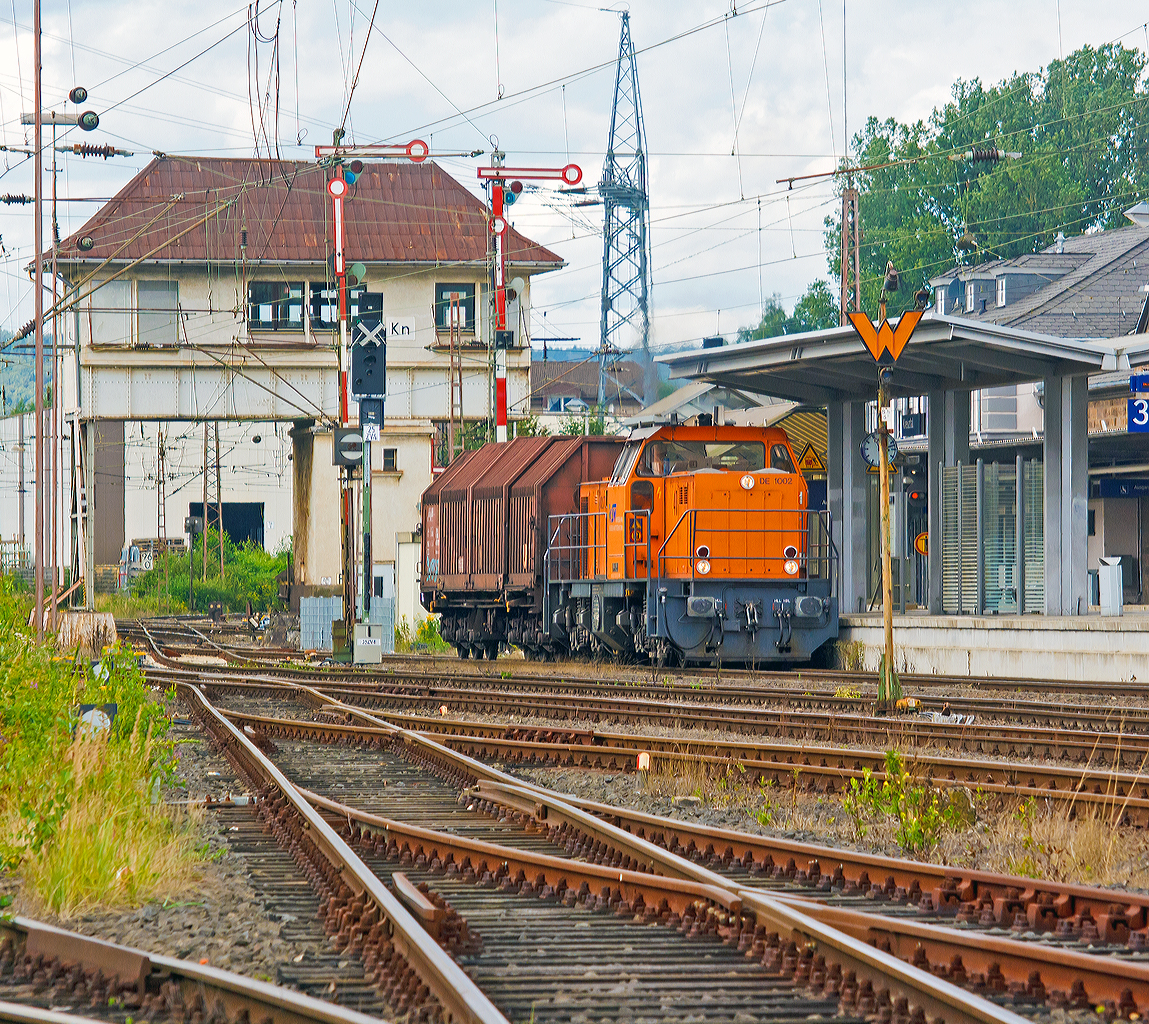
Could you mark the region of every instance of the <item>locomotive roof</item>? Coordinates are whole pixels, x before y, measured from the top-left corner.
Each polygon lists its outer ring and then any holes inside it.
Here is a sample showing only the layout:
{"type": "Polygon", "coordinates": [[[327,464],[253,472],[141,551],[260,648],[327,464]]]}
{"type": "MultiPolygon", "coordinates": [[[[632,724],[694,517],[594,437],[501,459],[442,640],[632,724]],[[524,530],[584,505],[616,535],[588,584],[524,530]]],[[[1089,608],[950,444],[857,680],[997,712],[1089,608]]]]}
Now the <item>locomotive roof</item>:
{"type": "Polygon", "coordinates": [[[677,424],[668,424],[659,426],[634,429],[630,434],[628,440],[644,440],[655,437],[667,439],[690,440],[727,440],[734,441],[775,439],[780,440],[787,438],[785,430],[779,427],[733,426],[718,425],[704,426],[677,424]]]}

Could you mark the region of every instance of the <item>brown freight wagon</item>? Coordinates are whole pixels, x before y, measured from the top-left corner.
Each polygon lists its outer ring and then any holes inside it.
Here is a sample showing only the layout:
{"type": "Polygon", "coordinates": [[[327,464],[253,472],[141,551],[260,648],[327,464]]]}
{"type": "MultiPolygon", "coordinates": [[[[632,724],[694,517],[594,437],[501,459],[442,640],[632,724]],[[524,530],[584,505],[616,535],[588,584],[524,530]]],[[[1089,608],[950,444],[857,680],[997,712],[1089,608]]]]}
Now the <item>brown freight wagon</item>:
{"type": "Polygon", "coordinates": [[[500,643],[513,643],[531,650],[542,647],[546,630],[542,622],[543,578],[549,516],[577,512],[580,486],[584,481],[608,478],[623,444],[619,438],[567,436],[551,438],[518,438],[506,444],[489,444],[453,462],[422,496],[423,534],[421,597],[423,607],[441,615],[440,632],[463,655],[496,657],[500,643]]]}

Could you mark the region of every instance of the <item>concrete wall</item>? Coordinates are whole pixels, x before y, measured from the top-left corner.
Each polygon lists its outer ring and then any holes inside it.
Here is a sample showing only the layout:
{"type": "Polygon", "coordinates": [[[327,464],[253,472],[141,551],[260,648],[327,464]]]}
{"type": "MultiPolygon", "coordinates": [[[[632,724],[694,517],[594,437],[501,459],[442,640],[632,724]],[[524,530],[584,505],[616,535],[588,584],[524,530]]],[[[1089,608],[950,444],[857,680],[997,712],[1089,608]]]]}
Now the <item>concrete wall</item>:
{"type": "MultiPolygon", "coordinates": [[[[975,680],[999,678],[1041,678],[1074,680],[1125,681],[1149,678],[1149,616],[1134,615],[1119,618],[1027,616],[1023,617],[920,616],[895,621],[894,638],[898,671],[969,676],[975,680]]],[[[885,643],[881,617],[850,615],[841,617],[840,642],[864,644],[864,669],[875,672],[885,643]]]]}

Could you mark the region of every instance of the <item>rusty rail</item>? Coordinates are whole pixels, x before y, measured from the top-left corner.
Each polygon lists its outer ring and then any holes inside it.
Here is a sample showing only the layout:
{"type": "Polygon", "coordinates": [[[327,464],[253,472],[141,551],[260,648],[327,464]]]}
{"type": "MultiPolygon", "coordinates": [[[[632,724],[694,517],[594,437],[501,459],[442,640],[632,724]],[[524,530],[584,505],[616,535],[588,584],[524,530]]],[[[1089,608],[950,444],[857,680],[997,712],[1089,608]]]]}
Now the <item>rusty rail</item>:
{"type": "MultiPolygon", "coordinates": [[[[245,1020],[283,1024],[379,1024],[377,1018],[287,989],[216,968],[141,951],[18,916],[0,922],[0,957],[10,956],[15,964],[29,960],[51,974],[57,968],[80,968],[86,977],[77,979],[78,983],[102,985],[104,999],[117,994],[129,1011],[151,1015],[162,1007],[206,1007],[205,1017],[235,1022],[245,1020]]],[[[8,1002],[0,1012],[0,1018],[32,1024],[74,1024],[81,1019],[69,1013],[58,1013],[8,1002]]]]}
{"type": "MultiPolygon", "coordinates": [[[[421,734],[436,733],[444,744],[479,759],[498,757],[517,763],[545,763],[621,771],[634,770],[639,754],[649,753],[653,767],[661,760],[669,764],[741,765],[751,780],[782,786],[797,784],[795,777],[829,794],[849,785],[851,779],[863,780],[867,770],[879,781],[885,778],[885,753],[879,750],[740,740],[697,741],[655,736],[589,731],[569,742],[507,738],[507,726],[370,713],[334,699],[316,688],[296,686],[296,692],[316,706],[330,705],[380,728],[405,719],[421,734]]],[[[1149,825],[1149,774],[1033,763],[964,759],[919,753],[905,759],[907,769],[938,787],[971,786],[984,792],[1022,800],[1035,797],[1107,811],[1117,820],[1149,825]]],[[[229,710],[229,719],[266,731],[313,731],[318,723],[296,722],[229,710]]],[[[355,735],[359,726],[322,723],[329,734],[355,735]]]]}
{"type": "MultiPolygon", "coordinates": [[[[321,816],[310,805],[280,770],[234,725],[218,712],[197,687],[182,682],[179,686],[181,694],[221,743],[238,770],[258,787],[272,787],[301,819],[308,839],[329,862],[352,893],[363,900],[359,922],[369,921],[368,929],[374,930],[369,907],[388,924],[386,942],[393,945],[422,980],[450,1020],[472,1024],[507,1024],[506,1019],[400,903],[321,816]]],[[[381,933],[375,941],[384,941],[381,933]]]]}

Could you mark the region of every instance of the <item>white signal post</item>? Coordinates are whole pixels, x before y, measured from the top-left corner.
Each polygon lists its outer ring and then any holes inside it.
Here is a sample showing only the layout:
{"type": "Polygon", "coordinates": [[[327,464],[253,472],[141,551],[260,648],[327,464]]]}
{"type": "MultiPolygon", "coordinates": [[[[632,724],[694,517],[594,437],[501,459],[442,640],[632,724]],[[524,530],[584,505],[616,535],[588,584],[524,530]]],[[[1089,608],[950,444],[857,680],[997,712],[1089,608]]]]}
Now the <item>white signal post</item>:
{"type": "Polygon", "coordinates": [[[500,332],[506,331],[506,239],[508,225],[505,214],[505,192],[507,180],[545,180],[560,181],[569,186],[577,185],[582,179],[582,169],[576,164],[568,164],[560,168],[508,168],[501,165],[501,154],[496,154],[491,167],[478,169],[478,179],[491,183],[490,216],[489,225],[494,238],[494,278],[495,326],[494,365],[495,371],[496,443],[505,443],[508,438],[507,355],[506,346],[499,344],[500,332]]]}

